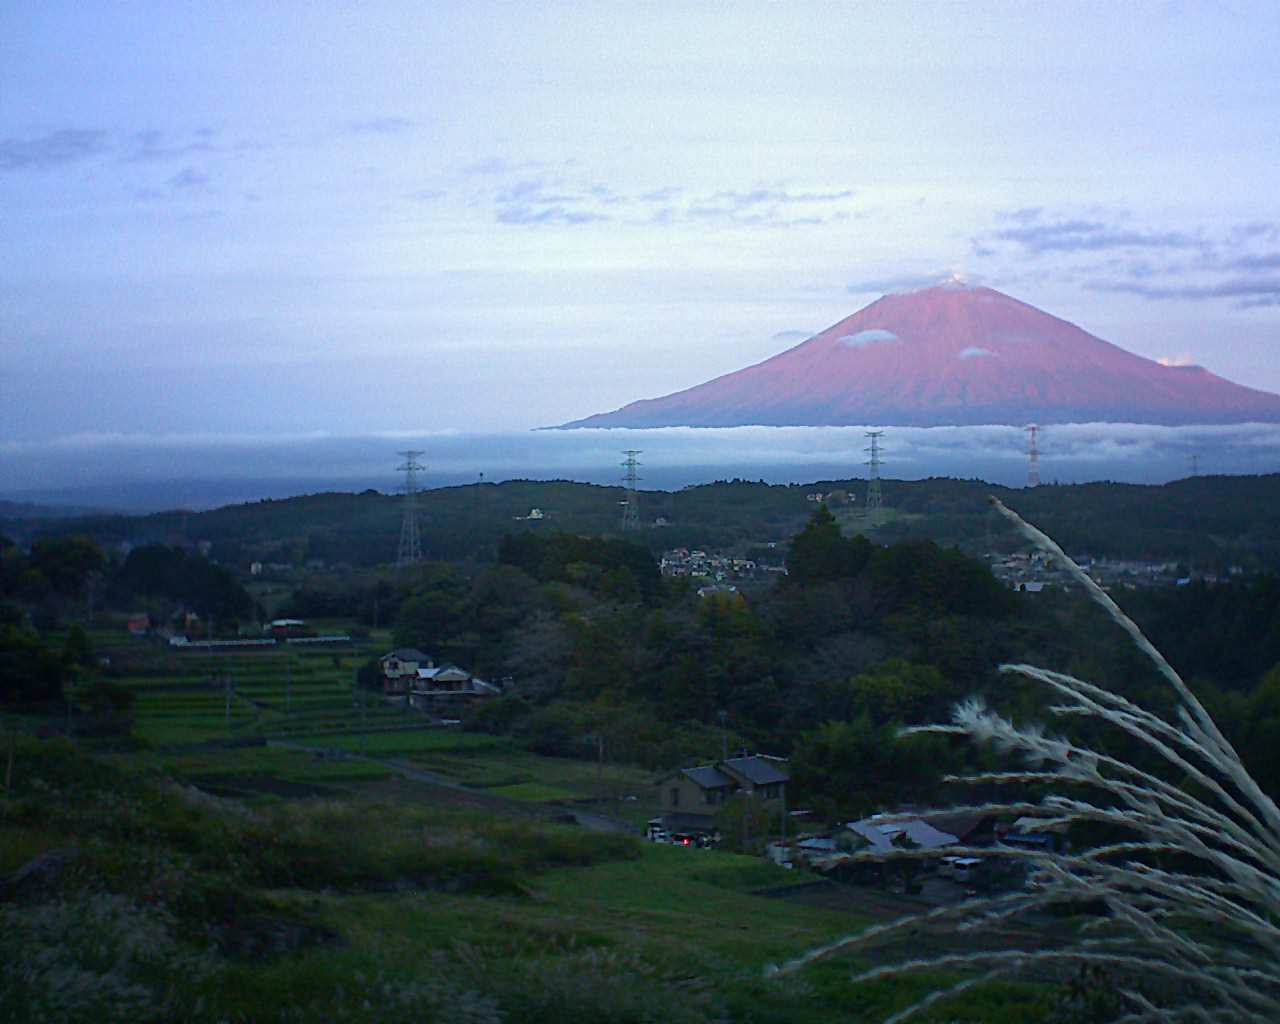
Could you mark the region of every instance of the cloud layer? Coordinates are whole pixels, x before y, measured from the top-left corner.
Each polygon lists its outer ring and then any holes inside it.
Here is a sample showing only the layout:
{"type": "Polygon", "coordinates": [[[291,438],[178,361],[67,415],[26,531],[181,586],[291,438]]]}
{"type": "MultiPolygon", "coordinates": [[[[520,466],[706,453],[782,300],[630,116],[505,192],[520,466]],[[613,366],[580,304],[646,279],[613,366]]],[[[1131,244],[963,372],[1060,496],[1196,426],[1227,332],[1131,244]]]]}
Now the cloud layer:
{"type": "MultiPolygon", "coordinates": [[[[738,476],[784,483],[864,476],[865,428],[742,427],[722,429],[590,430],[481,434],[398,431],[360,438],[312,432],[289,435],[74,435],[49,442],[3,443],[4,464],[0,468],[0,496],[26,498],[81,486],[105,488],[120,480],[155,489],[166,482],[221,481],[242,500],[274,494],[326,489],[396,488],[395,451],[411,444],[425,450],[427,487],[486,480],[560,477],[607,484],[617,483],[619,454],[625,448],[640,449],[646,486],[669,489],[738,476]],[[283,480],[284,492],[267,484],[283,480]]],[[[1179,428],[1116,424],[1072,424],[1043,429],[1039,438],[1041,478],[1066,482],[1100,479],[1158,482],[1187,475],[1191,452],[1197,455],[1201,473],[1280,472],[1280,426],[1251,424],[1219,427],[1179,428]]],[[[1026,478],[1025,436],[1017,427],[896,428],[885,432],[881,442],[885,477],[908,479],[945,475],[1018,485],[1026,478]]]]}

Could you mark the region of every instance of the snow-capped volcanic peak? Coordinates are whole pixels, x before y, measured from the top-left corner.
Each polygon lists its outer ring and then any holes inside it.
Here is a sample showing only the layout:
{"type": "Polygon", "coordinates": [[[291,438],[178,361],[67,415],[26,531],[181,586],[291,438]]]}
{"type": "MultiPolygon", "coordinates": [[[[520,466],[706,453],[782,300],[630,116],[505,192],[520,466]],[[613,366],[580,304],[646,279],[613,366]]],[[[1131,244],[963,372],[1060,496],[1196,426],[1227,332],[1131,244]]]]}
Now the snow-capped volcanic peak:
{"type": "Polygon", "coordinates": [[[565,426],[622,427],[776,425],[918,425],[1059,423],[1100,421],[1193,424],[1280,420],[1280,396],[1236,385],[1199,367],[1166,365],[1129,353],[1067,322],[992,289],[952,280],[929,288],[883,296],[851,316],[770,359],[665,397],[637,402],[565,426]]]}

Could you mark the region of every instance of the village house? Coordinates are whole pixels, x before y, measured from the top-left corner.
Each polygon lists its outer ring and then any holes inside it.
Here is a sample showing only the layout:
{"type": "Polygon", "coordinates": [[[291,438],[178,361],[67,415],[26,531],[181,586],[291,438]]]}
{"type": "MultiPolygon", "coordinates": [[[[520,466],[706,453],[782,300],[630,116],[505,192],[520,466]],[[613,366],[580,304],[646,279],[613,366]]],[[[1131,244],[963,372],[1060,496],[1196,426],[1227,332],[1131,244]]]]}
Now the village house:
{"type": "Polygon", "coordinates": [[[383,681],[383,695],[415,708],[434,712],[449,706],[500,695],[500,688],[453,664],[437,665],[432,657],[415,648],[399,648],[379,658],[383,681]]]}
{"type": "Polygon", "coordinates": [[[434,660],[422,652],[414,648],[399,648],[383,656],[379,659],[383,680],[383,692],[387,695],[405,695],[417,680],[420,668],[434,668],[434,660]]]}
{"type": "Polygon", "coordinates": [[[433,712],[447,707],[470,703],[478,699],[487,699],[501,694],[500,688],[455,665],[447,664],[437,667],[433,665],[419,668],[409,693],[409,702],[412,707],[433,712]]]}
{"type": "Polygon", "coordinates": [[[720,760],[715,763],[671,772],[657,780],[658,801],[664,824],[669,831],[712,831],[715,826],[715,816],[721,805],[740,792],[786,811],[785,789],[790,777],[785,759],[766,755],[751,755],[720,760]]]}

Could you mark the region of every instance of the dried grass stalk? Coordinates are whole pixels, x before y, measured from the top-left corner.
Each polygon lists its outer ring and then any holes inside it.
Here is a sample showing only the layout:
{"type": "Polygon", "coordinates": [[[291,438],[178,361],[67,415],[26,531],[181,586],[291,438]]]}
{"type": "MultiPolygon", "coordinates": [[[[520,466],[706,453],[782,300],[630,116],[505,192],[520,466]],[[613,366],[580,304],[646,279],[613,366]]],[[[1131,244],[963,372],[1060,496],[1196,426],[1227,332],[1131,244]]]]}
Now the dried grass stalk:
{"type": "MultiPolygon", "coordinates": [[[[940,969],[976,971],[948,988],[935,990],[888,1019],[897,1024],[976,984],[1048,965],[1105,967],[1128,980],[1128,1011],[1120,1020],[1135,1022],[1181,1020],[1249,1022],[1280,1019],[1280,810],[1249,774],[1234,749],[1176,671],[1107,594],[1048,537],[993,498],[993,506],[1026,537],[1063,567],[1152,660],[1179,700],[1174,723],[1110,691],[1071,676],[1019,663],[1000,667],[1051,688],[1059,702],[1049,709],[1054,716],[1087,716],[1106,722],[1168,766],[1171,781],[1121,758],[1073,744],[1038,727],[1019,727],[972,698],[954,708],[952,722],[906,730],[961,735],[1019,754],[1032,767],[1025,771],[989,772],[950,780],[973,783],[1029,783],[1058,789],[1037,802],[1015,801],[947,810],[1041,817],[1046,827],[1093,821],[1126,830],[1129,838],[1071,854],[995,848],[955,851],[966,855],[1017,858],[1029,865],[1031,888],[974,900],[872,927],[810,951],[768,973],[788,975],[821,958],[929,924],[973,931],[997,926],[1027,912],[1068,904],[1103,902],[1108,910],[1059,948],[980,951],[910,960],[868,971],[854,981],[940,969]]],[[[930,855],[921,851],[895,851],[862,859],[893,859],[930,855]]]]}

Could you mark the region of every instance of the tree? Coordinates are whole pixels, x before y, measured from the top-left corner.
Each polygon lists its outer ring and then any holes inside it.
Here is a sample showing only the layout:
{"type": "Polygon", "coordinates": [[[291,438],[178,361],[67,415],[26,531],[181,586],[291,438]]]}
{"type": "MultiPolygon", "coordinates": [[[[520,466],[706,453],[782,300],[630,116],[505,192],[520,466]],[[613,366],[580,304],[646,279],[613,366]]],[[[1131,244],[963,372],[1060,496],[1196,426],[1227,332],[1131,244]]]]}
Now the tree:
{"type": "Polygon", "coordinates": [[[439,589],[432,589],[417,595],[401,604],[393,632],[394,642],[399,646],[422,646],[430,651],[437,649],[453,632],[459,618],[460,607],[453,593],[439,589]]]}
{"type": "Polygon", "coordinates": [[[916,720],[926,708],[946,701],[949,692],[944,678],[935,666],[916,664],[896,658],[885,661],[875,671],[853,677],[849,682],[850,697],[854,704],[861,707],[877,722],[895,721],[900,722],[916,720]]]}
{"type": "Polygon", "coordinates": [[[867,712],[849,722],[828,722],[797,740],[793,755],[793,773],[798,791],[805,796],[825,796],[847,814],[865,814],[890,809],[915,800],[932,791],[948,760],[945,744],[933,737],[901,738],[893,725],[876,724],[867,712]]]}
{"type": "Polygon", "coordinates": [[[781,808],[772,809],[761,800],[739,791],[720,807],[715,816],[716,827],[721,837],[720,848],[731,852],[758,853],[766,846],[771,836],[776,836],[779,832],[781,808]]]}
{"type": "Polygon", "coordinates": [[[821,504],[812,514],[805,528],[793,538],[787,554],[788,581],[802,586],[857,576],[868,563],[872,549],[869,541],[860,536],[849,540],[844,537],[835,519],[825,505],[821,504]]]}
{"type": "Polygon", "coordinates": [[[7,703],[40,703],[53,700],[61,696],[63,671],[61,659],[42,644],[39,635],[33,631],[13,626],[0,626],[0,701],[7,703]]]}
{"type": "Polygon", "coordinates": [[[115,577],[115,585],[128,593],[143,597],[164,597],[222,622],[251,615],[253,603],[248,593],[225,567],[212,564],[202,557],[190,555],[181,549],[158,545],[148,545],[132,550],[115,577]]]}
{"type": "Polygon", "coordinates": [[[105,566],[105,559],[100,549],[86,537],[75,536],[62,538],[40,538],[33,542],[29,559],[29,567],[44,577],[58,594],[65,597],[76,595],[80,592],[91,573],[100,572],[105,566]]]}
{"type": "Polygon", "coordinates": [[[84,668],[92,666],[95,662],[93,648],[85,628],[79,623],[73,623],[68,629],[62,653],[62,658],[65,665],[84,668]]]}

